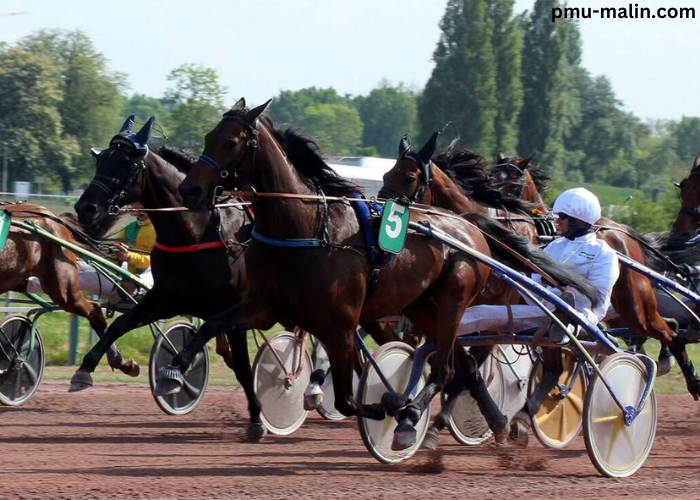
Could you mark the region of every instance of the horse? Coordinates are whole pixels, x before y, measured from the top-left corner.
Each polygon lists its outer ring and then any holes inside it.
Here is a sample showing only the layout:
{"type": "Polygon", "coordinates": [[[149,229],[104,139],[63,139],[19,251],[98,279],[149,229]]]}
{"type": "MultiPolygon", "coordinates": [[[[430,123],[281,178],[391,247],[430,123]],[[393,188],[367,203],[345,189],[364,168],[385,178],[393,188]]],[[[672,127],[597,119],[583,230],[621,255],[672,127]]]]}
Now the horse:
{"type": "Polygon", "coordinates": [[[666,246],[670,250],[678,250],[683,248],[686,241],[700,232],[700,154],[694,160],[689,176],[684,179],[677,186],[680,190],[681,207],[675,221],[672,226],[666,246]]]}
{"type": "MultiPolygon", "coordinates": [[[[269,328],[280,315],[321,339],[328,351],[339,413],[380,420],[395,410],[399,423],[395,435],[395,449],[403,449],[415,443],[415,422],[453,373],[451,361],[458,323],[465,308],[476,298],[489,277],[490,268],[430,238],[409,231],[403,251],[382,266],[379,279],[368,294],[368,282],[373,274],[364,231],[351,203],[365,203],[357,199],[359,188],[336,174],[324,161],[312,140],[307,140],[304,147],[294,151],[285,148],[275,138],[273,121],[260,116],[270,101],[248,111],[242,98],[205,137],[205,150],[179,188],[186,207],[204,207],[220,189],[249,186],[256,215],[256,227],[244,262],[250,286],[242,301],[230,309],[209,319],[185,348],[158,374],[156,391],[178,390],[182,385],[182,370],[190,363],[195,353],[218,332],[228,328],[269,328]],[[381,318],[401,310],[436,346],[435,366],[425,387],[411,403],[358,405],[352,398],[353,340],[356,324],[381,318]]],[[[430,213],[412,214],[411,219],[439,227],[480,252],[491,256],[491,249],[481,229],[494,233],[493,223],[477,215],[470,222],[435,208],[430,213]]],[[[508,423],[488,394],[474,359],[462,349],[455,349],[456,364],[492,429],[502,431],[508,423]]],[[[527,256],[571,283],[576,279],[532,247],[526,247],[527,256]]],[[[520,236],[506,230],[496,237],[505,244],[520,246],[520,236]]],[[[594,291],[576,283],[594,297],[594,291]]]]}
{"type": "MultiPolygon", "coordinates": [[[[13,290],[26,291],[26,282],[31,277],[38,277],[43,290],[60,309],[87,319],[90,325],[99,337],[103,336],[107,325],[99,303],[87,300],[81,292],[79,279],[78,260],[75,254],[54,242],[15,226],[11,226],[5,247],[0,253],[0,294],[13,290]]],[[[67,217],[58,217],[45,207],[27,203],[3,204],[1,208],[9,213],[13,219],[32,223],[59,238],[80,247],[90,249],[80,232],[80,227],[67,217]]],[[[139,375],[139,367],[133,359],[125,360],[114,344],[108,343],[107,352],[110,367],[133,377],[139,375]]]]}
{"type": "MultiPolygon", "coordinates": [[[[666,366],[663,372],[668,372],[673,365],[669,362],[664,363],[671,355],[677,360],[685,379],[688,391],[696,401],[700,398],[700,380],[687,353],[683,339],[677,335],[675,321],[668,321],[659,314],[657,301],[651,281],[644,276],[621,265],[620,275],[613,289],[611,300],[612,306],[618,316],[613,318],[606,318],[606,323],[612,327],[626,327],[647,338],[655,338],[661,342],[662,348],[659,357],[660,365],[666,366]]],[[[524,160],[516,157],[510,158],[499,152],[492,174],[505,192],[537,205],[542,215],[548,214],[549,209],[542,199],[548,177],[529,168],[531,157],[524,160]]],[[[656,254],[644,237],[628,227],[606,218],[601,218],[597,225],[596,235],[617,251],[644,265],[661,270],[668,270],[668,264],[656,254]]]]}
{"type": "MultiPolygon", "coordinates": [[[[241,206],[214,210],[198,211],[154,211],[149,213],[157,235],[157,243],[151,255],[151,265],[155,284],[132,309],[115,319],[102,339],[85,355],[79,368],[72,378],[70,391],[84,390],[93,384],[91,375],[105,351],[106,346],[137,327],[179,315],[207,318],[228,307],[232,296],[239,296],[245,286],[245,272],[242,257],[250,229],[250,216],[241,206]]],[[[136,147],[147,142],[153,122],[149,121],[135,136],[132,132],[133,121],[129,118],[120,131],[110,142],[109,148],[92,150],[97,165],[93,180],[75,205],[79,220],[91,237],[100,239],[116,217],[109,217],[117,208],[140,202],[146,210],[180,207],[183,203],[176,189],[195,160],[186,151],[163,147],[155,151],[136,147]]],[[[261,407],[254,390],[245,330],[222,331],[229,343],[218,339],[217,351],[234,372],[246,395],[250,417],[245,439],[258,442],[267,433],[260,417],[261,407]]]]}

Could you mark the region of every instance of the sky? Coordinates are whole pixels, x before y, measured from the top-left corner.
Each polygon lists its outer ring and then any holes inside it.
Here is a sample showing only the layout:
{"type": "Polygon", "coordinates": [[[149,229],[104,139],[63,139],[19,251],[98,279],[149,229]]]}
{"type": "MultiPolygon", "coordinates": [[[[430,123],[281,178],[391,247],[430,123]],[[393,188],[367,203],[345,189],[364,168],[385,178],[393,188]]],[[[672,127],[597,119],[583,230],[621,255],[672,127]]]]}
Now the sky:
{"type": "MultiPolygon", "coordinates": [[[[256,104],[287,90],[296,90],[310,86],[335,88],[340,94],[366,94],[384,79],[418,89],[424,86],[433,70],[432,54],[440,35],[439,25],[447,0],[152,0],[113,2],[100,0],[2,0],[0,13],[25,12],[29,15],[0,17],[0,40],[11,43],[39,29],[83,30],[109,62],[110,69],[125,73],[131,91],[160,98],[168,86],[167,74],[182,63],[197,63],[216,69],[232,103],[241,96],[256,104]]],[[[682,116],[700,116],[700,99],[697,91],[700,81],[700,4],[695,0],[636,0],[640,7],[697,6],[695,20],[581,19],[584,50],[583,64],[594,75],[607,75],[626,109],[645,119],[678,119],[682,116]]],[[[627,0],[569,0],[571,7],[623,7],[631,3],[627,0]]],[[[515,0],[518,13],[532,7],[534,0],[515,0]]]]}

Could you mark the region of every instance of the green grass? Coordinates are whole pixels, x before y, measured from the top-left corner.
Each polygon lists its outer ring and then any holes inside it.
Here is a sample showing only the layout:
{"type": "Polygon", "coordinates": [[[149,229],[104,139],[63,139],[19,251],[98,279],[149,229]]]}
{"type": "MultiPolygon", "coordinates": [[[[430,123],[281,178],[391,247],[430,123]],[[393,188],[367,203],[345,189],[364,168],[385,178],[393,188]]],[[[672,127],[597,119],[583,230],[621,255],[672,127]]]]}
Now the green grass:
{"type": "Polygon", "coordinates": [[[589,183],[580,184],[565,182],[558,183],[563,191],[564,190],[576,187],[584,187],[592,192],[596,195],[603,206],[616,205],[620,205],[631,195],[636,199],[640,198],[644,195],[641,190],[624,187],[618,187],[589,183]]]}

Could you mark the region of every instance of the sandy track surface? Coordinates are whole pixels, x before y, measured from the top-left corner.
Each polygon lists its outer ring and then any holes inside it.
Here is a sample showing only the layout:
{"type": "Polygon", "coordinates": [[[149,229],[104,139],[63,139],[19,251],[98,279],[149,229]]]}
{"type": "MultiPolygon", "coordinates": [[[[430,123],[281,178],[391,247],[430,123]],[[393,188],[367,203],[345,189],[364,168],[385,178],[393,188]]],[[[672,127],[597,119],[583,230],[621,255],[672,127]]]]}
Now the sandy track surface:
{"type": "Polygon", "coordinates": [[[169,417],[158,410],[146,385],[99,385],[83,393],[67,394],[67,382],[44,382],[32,401],[20,408],[0,408],[0,499],[163,499],[204,500],[235,498],[270,499],[446,499],[608,499],[630,497],[636,500],[665,498],[700,499],[700,405],[687,396],[661,396],[658,434],[650,457],[637,475],[620,481],[601,478],[587,457],[582,437],[569,450],[555,451],[544,449],[531,437],[529,449],[497,449],[489,444],[473,448],[458,446],[448,433],[443,434],[441,459],[420,451],[411,461],[397,466],[380,465],[365,451],[354,421],[328,422],[313,414],[294,435],[285,437],[268,436],[263,444],[241,443],[247,415],[244,393],[239,389],[210,387],[200,407],[187,417],[169,417]]]}

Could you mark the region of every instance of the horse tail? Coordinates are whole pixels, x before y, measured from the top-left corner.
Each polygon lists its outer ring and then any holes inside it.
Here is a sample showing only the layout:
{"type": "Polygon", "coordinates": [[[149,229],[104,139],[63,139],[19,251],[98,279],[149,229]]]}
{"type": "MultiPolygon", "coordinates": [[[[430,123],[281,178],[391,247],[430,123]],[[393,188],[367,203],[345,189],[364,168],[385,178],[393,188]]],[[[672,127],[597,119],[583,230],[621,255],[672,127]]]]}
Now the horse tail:
{"type": "Polygon", "coordinates": [[[538,248],[530,243],[529,239],[516,233],[482,214],[473,213],[462,215],[465,219],[477,226],[482,232],[494,238],[497,242],[487,236],[486,240],[495,259],[520,272],[532,273],[533,269],[504,248],[505,246],[536,266],[546,273],[562,286],[568,286],[577,290],[590,300],[594,308],[598,305],[602,299],[600,295],[593,285],[570,268],[555,260],[538,248]]]}

